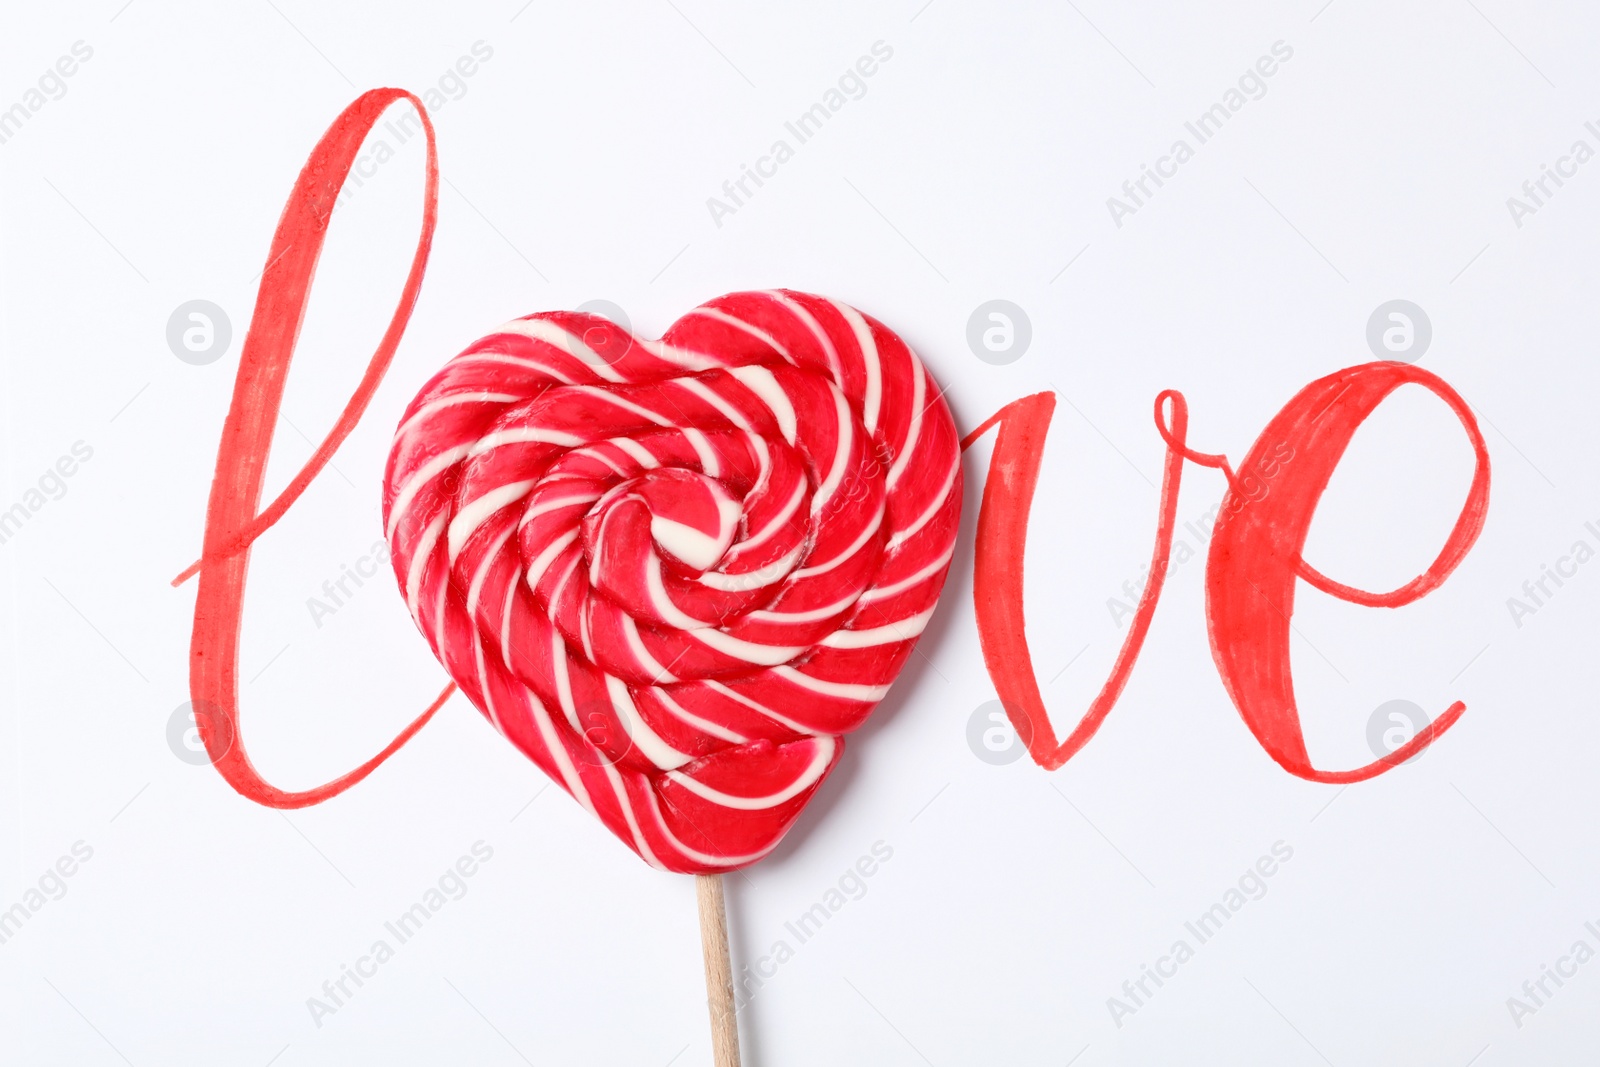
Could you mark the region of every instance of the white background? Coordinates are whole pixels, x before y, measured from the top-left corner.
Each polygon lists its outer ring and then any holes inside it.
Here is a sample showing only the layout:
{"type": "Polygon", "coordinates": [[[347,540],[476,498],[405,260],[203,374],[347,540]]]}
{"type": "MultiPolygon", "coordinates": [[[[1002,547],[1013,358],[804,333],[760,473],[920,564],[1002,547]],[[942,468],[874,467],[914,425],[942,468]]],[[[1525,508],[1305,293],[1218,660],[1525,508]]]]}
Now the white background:
{"type": "MultiPolygon", "coordinates": [[[[1468,704],[1463,720],[1417,762],[1345,791],[1294,779],[1263,754],[1230,705],[1211,664],[1203,618],[1203,557],[1175,568],[1127,694],[1095,740],[1059,772],[980,761],[965,738],[972,711],[992,698],[971,609],[971,532],[990,444],[969,455],[967,523],[940,613],[912,664],[783,848],[728,886],[736,968],[754,964],[878,840],[894,857],[740,1012],[748,1064],[1501,1064],[1578,1062],[1600,1035],[1600,964],[1586,964],[1518,1027],[1506,1003],[1600,921],[1594,655],[1600,563],[1590,563],[1517,627],[1505,603],[1599,521],[1593,329],[1600,163],[1591,163],[1518,228],[1505,203],[1600,118],[1599,20],[1582,5],[1438,2],[995,5],[962,0],[739,6],[688,0],[340,7],[288,0],[227,5],[110,0],[82,5],[9,5],[0,42],[0,109],[81,39],[94,55],[0,150],[0,344],[4,345],[2,510],[81,439],[94,455],[0,550],[9,611],[0,638],[0,909],[81,839],[94,855],[0,952],[0,1062],[23,1064],[707,1064],[710,1058],[691,880],[647,869],[458,699],[372,778],[326,805],[285,815],[253,805],[169,747],[166,726],[185,693],[193,588],[167,585],[196,556],[216,446],[270,234],[304,156],[341,108],[370,86],[431,87],[479,40],[494,54],[435,115],[443,184],[436,244],[414,320],[373,406],[334,464],[254,552],[241,663],[246,742],[268,780],[301,789],[355,766],[415,715],[444,682],[385,575],[316,627],[305,602],[379,539],[379,481],[390,432],[411,393],[451,354],[507,317],[607,298],[652,337],[688,308],[723,291],[781,285],[844,298],[901,331],[931,367],[964,430],[1016,397],[1051,388],[1061,396],[1029,534],[1028,627],[1046,700],[1063,735],[1098,689],[1123,637],[1105,604],[1148,560],[1162,453],[1149,410],[1163,387],[1188,395],[1194,448],[1241,458],[1266,420],[1311,379],[1368,359],[1366,318],[1392,297],[1417,301],[1434,325],[1421,365],[1449,380],[1478,411],[1494,463],[1490,516],[1480,541],[1443,589],[1397,613],[1355,608],[1302,589],[1293,662],[1313,760],[1336,769],[1368,763],[1367,720],[1385,700],[1468,704]],[[716,226],[705,202],[881,39],[894,58],[743,207],[716,226]],[[319,1027],[306,1004],[479,839],[494,855],[454,900],[319,1027]],[[1294,56],[1140,211],[1115,226],[1105,204],[1279,40],[1294,56]],[[1107,1005],[1279,840],[1294,858],[1120,1027],[1107,1005]],[[1034,339],[1021,360],[991,367],[967,347],[967,317],[993,297],[1027,309],[1034,339]],[[167,317],[192,298],[224,307],[235,336],[222,360],[192,367],[166,346],[167,317]]],[[[1340,581],[1390,589],[1431,560],[1464,494],[1472,459],[1458,425],[1435,399],[1408,388],[1363,427],[1319,511],[1307,556],[1340,581]]],[[[422,149],[413,139],[338,213],[296,360],[267,482],[273,494],[335,418],[388,318],[415,236],[422,149]]],[[[1221,496],[1217,473],[1190,467],[1179,507],[1180,534],[1221,496]]]]}

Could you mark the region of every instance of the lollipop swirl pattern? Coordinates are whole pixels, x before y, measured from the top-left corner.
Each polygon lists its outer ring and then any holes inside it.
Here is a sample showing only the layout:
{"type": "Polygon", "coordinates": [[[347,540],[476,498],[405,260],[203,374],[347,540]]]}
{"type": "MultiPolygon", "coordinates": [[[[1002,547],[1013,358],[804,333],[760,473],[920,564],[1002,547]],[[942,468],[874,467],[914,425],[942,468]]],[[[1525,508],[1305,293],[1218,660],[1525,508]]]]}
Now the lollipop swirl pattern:
{"type": "Polygon", "coordinates": [[[384,518],[397,580],[416,624],[444,666],[491,723],[646,861],[672,871],[707,872],[740,868],[771,851],[840,757],[844,741],[884,696],[929,620],[951,561],[962,499],[958,441],[951,415],[921,363],[894,333],[851,307],[814,295],[775,290],[724,295],[683,316],[658,342],[636,338],[603,318],[566,311],[511,321],[455,357],[417,394],[397,430],[385,477],[384,518]]]}

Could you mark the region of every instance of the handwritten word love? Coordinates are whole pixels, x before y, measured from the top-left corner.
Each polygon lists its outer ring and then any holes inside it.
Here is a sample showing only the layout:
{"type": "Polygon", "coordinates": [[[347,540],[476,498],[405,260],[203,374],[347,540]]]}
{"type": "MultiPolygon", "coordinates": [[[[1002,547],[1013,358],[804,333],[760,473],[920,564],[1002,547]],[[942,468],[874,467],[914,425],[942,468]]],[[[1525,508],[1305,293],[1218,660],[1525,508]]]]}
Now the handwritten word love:
{"type": "MultiPolygon", "coordinates": [[[[1298,582],[1356,605],[1393,608],[1412,603],[1438,587],[1462,561],[1482,529],[1488,507],[1488,450],[1469,407],[1449,385],[1431,373],[1401,363],[1378,362],[1343,370],[1306,386],[1267,424],[1237,471],[1224,456],[1198,453],[1187,446],[1187,408],[1181,393],[1165,391],[1155,401],[1155,421],[1168,450],[1149,576],[1121,651],[1103,688],[1064,741],[1058,740],[1037,685],[1024,627],[1023,570],[1029,514],[1056,399],[1047,391],[1011,402],[967,436],[963,448],[999,427],[980,507],[975,553],[975,602],[982,653],[1001,700],[1033,759],[1047,769],[1058,769],[1090,740],[1112,710],[1139,656],[1168,569],[1180,482],[1186,462],[1220,470],[1229,486],[1207,557],[1206,610],[1215,661],[1227,691],[1259,743],[1286,771],[1317,782],[1342,783],[1365,780],[1413,757],[1458,720],[1465,706],[1457,701],[1406,744],[1371,764],[1348,771],[1320,770],[1311,764],[1300,725],[1289,661],[1290,622],[1298,582]],[[1312,568],[1301,555],[1318,502],[1355,432],[1391,392],[1409,383],[1432,391],[1457,415],[1476,455],[1475,477],[1455,523],[1436,559],[1421,575],[1393,591],[1377,594],[1338,583],[1312,568]]],[[[272,808],[298,808],[330,799],[364,779],[420,730],[456,689],[448,684],[415,720],[367,762],[320,786],[292,793],[265,782],[250,762],[239,727],[238,650],[250,546],[285,516],[363,417],[405,331],[422,282],[436,224],[438,175],[434,130],[418,98],[400,89],[368,91],[343,111],[317,144],[293,187],[272,240],[220,441],[199,560],[174,579],[174,586],[199,575],[190,653],[190,687],[198,732],[215,767],[241,795],[272,808]],[[264,476],[292,357],[332,212],[364,139],[390,105],[403,100],[417,109],[427,139],[426,176],[421,227],[409,272],[389,324],[340,416],[303,466],[265,509],[260,507],[264,476]]]]}

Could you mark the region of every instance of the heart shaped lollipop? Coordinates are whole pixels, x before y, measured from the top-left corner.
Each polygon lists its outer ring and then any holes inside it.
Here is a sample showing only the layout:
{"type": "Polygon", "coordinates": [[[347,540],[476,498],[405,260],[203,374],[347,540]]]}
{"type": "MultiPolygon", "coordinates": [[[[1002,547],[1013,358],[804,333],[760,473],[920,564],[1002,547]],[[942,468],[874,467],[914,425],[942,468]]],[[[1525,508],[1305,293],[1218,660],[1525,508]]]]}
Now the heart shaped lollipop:
{"type": "Polygon", "coordinates": [[[884,696],[931,617],[952,557],[962,499],[958,444],[952,417],[922,364],[892,331],[849,306],[815,295],[774,290],[724,295],[688,313],[658,341],[640,340],[604,318],[573,312],[541,313],[507,323],[451,360],[412,400],[396,433],[385,476],[384,520],[397,580],[414,620],[451,677],[498,729],[647,862],[672,871],[710,873],[752,864],[775,846],[840,757],[844,741],[884,696]]]}

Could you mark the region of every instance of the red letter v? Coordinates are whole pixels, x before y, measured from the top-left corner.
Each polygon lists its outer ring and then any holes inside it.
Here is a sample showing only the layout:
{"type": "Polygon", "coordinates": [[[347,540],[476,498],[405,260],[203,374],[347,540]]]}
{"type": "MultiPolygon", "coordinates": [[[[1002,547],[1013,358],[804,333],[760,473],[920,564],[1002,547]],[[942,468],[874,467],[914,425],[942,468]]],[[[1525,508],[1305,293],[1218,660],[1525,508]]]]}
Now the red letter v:
{"type": "Polygon", "coordinates": [[[1158,526],[1148,580],[1117,661],[1102,690],[1065,741],[1058,741],[1036,680],[1025,630],[1023,599],[1027,525],[1055,400],[1053,393],[1043,392],[1011,402],[961,441],[963,450],[997,423],[1000,428],[982,496],[975,545],[974,597],[981,649],[1001,702],[1034,761],[1048,770],[1058,769],[1092,738],[1117,701],[1142,648],[1167,570],[1184,458],[1215,461],[1186,451],[1187,409],[1181,394],[1165,391],[1156,400],[1156,419],[1169,448],[1165,466],[1158,526]],[[1163,418],[1166,401],[1171,400],[1170,424],[1163,418]]]}

